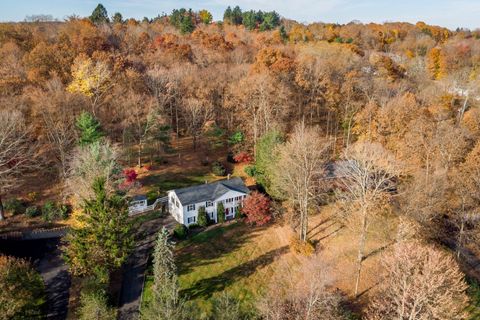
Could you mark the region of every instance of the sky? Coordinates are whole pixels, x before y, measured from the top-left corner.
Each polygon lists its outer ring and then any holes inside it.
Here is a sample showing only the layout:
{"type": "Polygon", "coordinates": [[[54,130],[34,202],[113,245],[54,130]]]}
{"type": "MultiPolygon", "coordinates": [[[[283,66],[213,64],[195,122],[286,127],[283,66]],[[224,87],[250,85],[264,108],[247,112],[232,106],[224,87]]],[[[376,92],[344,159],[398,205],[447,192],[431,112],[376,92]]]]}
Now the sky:
{"type": "Polygon", "coordinates": [[[164,12],[169,13],[175,8],[206,9],[213,13],[215,21],[222,18],[225,7],[238,5],[243,9],[252,9],[269,11],[274,10],[284,17],[296,20],[300,22],[322,22],[347,23],[353,20],[359,20],[365,23],[371,22],[404,21],[413,23],[420,21],[453,29],[460,27],[472,29],[480,28],[480,0],[287,0],[237,0],[233,2],[228,0],[64,0],[0,0],[0,21],[22,21],[27,15],[38,14],[49,14],[61,20],[70,15],[88,16],[100,1],[112,16],[116,11],[122,13],[123,17],[140,19],[146,16],[152,18],[164,12]]]}

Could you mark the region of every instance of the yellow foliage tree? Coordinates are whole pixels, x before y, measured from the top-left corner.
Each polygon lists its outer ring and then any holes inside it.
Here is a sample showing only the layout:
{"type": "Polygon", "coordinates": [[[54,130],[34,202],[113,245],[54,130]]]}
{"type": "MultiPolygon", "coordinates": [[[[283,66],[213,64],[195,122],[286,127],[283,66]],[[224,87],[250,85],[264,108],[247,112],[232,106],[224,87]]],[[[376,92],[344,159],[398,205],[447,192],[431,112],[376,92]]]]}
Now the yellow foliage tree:
{"type": "Polygon", "coordinates": [[[429,72],[433,79],[438,80],[438,79],[442,79],[446,74],[446,65],[445,58],[440,48],[436,47],[430,50],[428,54],[427,61],[427,67],[429,72]]]}
{"type": "Polygon", "coordinates": [[[67,91],[73,93],[80,93],[90,98],[92,103],[92,113],[95,114],[96,109],[101,103],[102,98],[106,91],[110,88],[111,84],[109,80],[111,75],[111,73],[107,65],[102,62],[95,62],[90,58],[81,56],[76,59],[72,68],[72,76],[73,80],[67,88],[67,91]]]}

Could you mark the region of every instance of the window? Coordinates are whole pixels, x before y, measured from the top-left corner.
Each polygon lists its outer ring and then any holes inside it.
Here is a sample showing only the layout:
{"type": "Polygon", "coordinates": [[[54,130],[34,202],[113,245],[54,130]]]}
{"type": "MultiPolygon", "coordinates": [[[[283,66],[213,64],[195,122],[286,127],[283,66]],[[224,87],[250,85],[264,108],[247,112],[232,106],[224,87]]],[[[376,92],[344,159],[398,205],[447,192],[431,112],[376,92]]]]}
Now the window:
{"type": "Polygon", "coordinates": [[[187,211],[194,211],[195,209],[195,204],[192,204],[187,206],[187,211]]]}
{"type": "Polygon", "coordinates": [[[187,218],[187,222],[188,224],[193,223],[197,222],[196,221],[196,217],[195,216],[193,217],[189,217],[187,218]]]}
{"type": "Polygon", "coordinates": [[[213,207],[213,202],[209,201],[206,202],[206,207],[213,207]]]}
{"type": "Polygon", "coordinates": [[[234,198],[228,198],[230,199],[226,199],[226,203],[232,203],[234,200],[234,198]]]}

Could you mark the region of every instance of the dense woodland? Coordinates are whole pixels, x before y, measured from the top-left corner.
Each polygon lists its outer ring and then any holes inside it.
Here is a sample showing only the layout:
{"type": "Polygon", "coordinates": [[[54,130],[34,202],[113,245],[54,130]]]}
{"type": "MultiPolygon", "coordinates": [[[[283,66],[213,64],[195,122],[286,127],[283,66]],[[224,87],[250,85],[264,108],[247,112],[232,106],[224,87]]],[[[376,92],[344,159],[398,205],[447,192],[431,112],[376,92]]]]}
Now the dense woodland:
{"type": "MultiPolygon", "coordinates": [[[[396,243],[384,254],[382,283],[353,311],[366,319],[469,319],[466,309],[470,303],[465,279],[479,278],[478,262],[480,258],[480,31],[452,30],[423,23],[346,24],[316,23],[304,25],[272,13],[227,8],[223,21],[213,22],[209,11],[176,10],[171,14],[143,20],[125,19],[118,13],[109,18],[104,8],[96,9],[90,18],[70,17],[65,21],[40,21],[0,24],[0,199],[30,193],[28,186],[40,181],[45,188],[58,186],[58,199],[68,199],[74,207],[87,198],[83,208],[86,213],[102,208],[98,221],[121,207],[122,200],[111,194],[116,188],[128,188],[129,178],[108,179],[123,171],[113,160],[118,158],[123,167],[141,167],[160,161],[172,140],[190,137],[194,148],[213,148],[217,140],[225,141],[225,149],[250,163],[246,173],[256,178],[260,189],[274,202],[273,217],[247,215],[255,223],[289,223],[298,234],[298,251],[309,252],[308,221],[322,206],[334,207],[337,219],[358,236],[357,268],[352,294],[338,295],[329,285],[318,262],[303,262],[301,271],[313,278],[296,278],[285,269],[259,303],[256,315],[265,319],[348,319],[344,312],[360,295],[362,265],[368,254],[365,249],[371,226],[381,221],[385,230],[393,230],[396,243]],[[328,167],[334,168],[335,188],[324,179],[328,167]]],[[[66,258],[77,276],[95,273],[107,283],[109,269],[121,266],[132,243],[125,230],[113,230],[121,248],[112,248],[118,255],[98,261],[106,270],[95,269],[86,255],[80,235],[73,234],[66,258]],[[82,255],[84,262],[78,262],[77,255],[82,255]]],[[[178,305],[180,309],[168,310],[168,319],[184,319],[188,310],[177,291],[156,285],[160,305],[178,305]],[[162,291],[177,292],[167,299],[162,291]]],[[[158,279],[175,288],[174,265],[155,262],[158,279]]],[[[156,251],[171,252],[164,233],[159,238],[156,251]]],[[[232,302],[227,298],[220,302],[232,311],[232,302]]],[[[215,319],[235,319],[241,316],[219,317],[215,319]]],[[[122,226],[124,216],[116,218],[122,226]]]]}

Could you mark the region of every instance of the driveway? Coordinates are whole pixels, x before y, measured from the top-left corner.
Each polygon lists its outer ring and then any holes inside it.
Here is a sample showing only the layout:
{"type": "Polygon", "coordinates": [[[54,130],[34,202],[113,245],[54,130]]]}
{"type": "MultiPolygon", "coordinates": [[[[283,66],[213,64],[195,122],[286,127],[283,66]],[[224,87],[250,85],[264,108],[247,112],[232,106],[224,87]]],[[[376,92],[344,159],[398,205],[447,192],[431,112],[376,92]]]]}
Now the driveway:
{"type": "Polygon", "coordinates": [[[39,262],[37,268],[44,281],[46,290],[46,319],[53,320],[61,320],[66,319],[68,310],[69,290],[71,282],[67,267],[61,256],[61,251],[59,247],[59,239],[49,241],[48,246],[50,247],[46,254],[39,262]]]}
{"type": "Polygon", "coordinates": [[[124,267],[121,293],[118,314],[118,319],[123,320],[130,320],[138,318],[144,281],[144,277],[150,253],[152,252],[155,241],[156,235],[160,229],[164,226],[171,231],[177,222],[168,214],[166,217],[147,221],[141,226],[137,232],[135,249],[124,267]]]}

